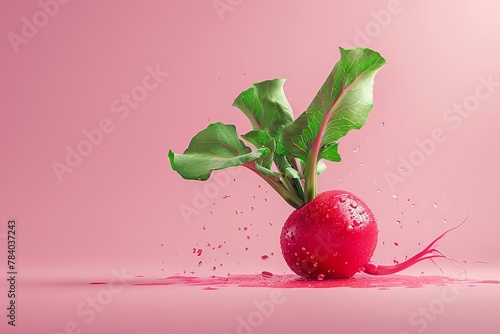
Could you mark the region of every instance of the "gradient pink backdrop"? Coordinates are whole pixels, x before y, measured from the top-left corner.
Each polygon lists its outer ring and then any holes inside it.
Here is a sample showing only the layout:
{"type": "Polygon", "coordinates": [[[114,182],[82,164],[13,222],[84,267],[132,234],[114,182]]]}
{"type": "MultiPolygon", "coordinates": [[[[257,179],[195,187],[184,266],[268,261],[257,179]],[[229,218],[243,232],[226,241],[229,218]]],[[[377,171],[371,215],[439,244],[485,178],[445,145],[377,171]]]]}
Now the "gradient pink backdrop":
{"type": "MultiPolygon", "coordinates": [[[[297,117],[305,109],[339,57],[338,48],[362,44],[380,52],[390,62],[376,77],[374,108],[363,130],[352,132],[339,143],[343,163],[332,164],[320,178],[320,190],[340,188],[352,191],[366,201],[379,220],[380,240],[374,259],[385,264],[412,254],[444,230],[463,220],[472,211],[468,223],[439,243],[440,249],[454,258],[486,261],[490,264],[467,264],[468,276],[499,278],[500,252],[497,202],[500,184],[498,150],[500,85],[455,129],[442,118],[446,110],[473,97],[481,76],[500,83],[499,3],[495,1],[400,1],[396,11],[392,1],[222,1],[233,9],[219,16],[212,1],[72,1],[59,7],[58,13],[16,52],[9,39],[9,33],[21,34],[24,16],[30,20],[42,9],[37,1],[0,2],[2,109],[0,121],[0,232],[5,233],[8,218],[19,220],[19,270],[26,281],[71,279],[86,280],[106,279],[114,269],[155,278],[183,272],[204,276],[232,273],[288,272],[279,250],[280,227],[292,210],[260,180],[247,171],[241,171],[187,223],[178,208],[192,204],[196,191],[203,191],[207,183],[185,181],[169,168],[167,150],[183,151],[194,134],[216,120],[235,124],[242,134],[250,128],[247,119],[231,104],[235,97],[254,82],[281,77],[286,78],[285,91],[297,117]],[[110,119],[114,128],[71,173],[64,174],[60,183],[52,168],[53,161],[64,162],[67,145],[74,147],[85,138],[81,131],[95,129],[103,119],[110,119]],[[383,174],[398,171],[399,155],[408,158],[417,148],[415,140],[427,139],[435,128],[442,128],[448,138],[408,177],[391,190],[383,174]],[[142,84],[150,66],[169,73],[123,120],[112,109],[113,102],[142,84]],[[191,252],[193,248],[204,250],[200,258],[191,252]],[[359,31],[368,31],[367,38],[360,37],[359,31]]],[[[320,295],[301,292],[282,308],[283,321],[299,313],[303,302],[321,303],[320,295]]],[[[386,324],[379,329],[388,333],[404,327],[409,310],[399,310],[397,294],[391,296],[399,327],[386,324]]],[[[236,293],[221,298],[237,305],[251,304],[252,292],[236,293]]],[[[405,273],[439,274],[437,267],[423,263],[405,273]]],[[[206,333],[229,331],[236,316],[231,313],[222,327],[205,327],[206,333]]],[[[325,330],[329,315],[312,312],[317,330],[325,330]]],[[[213,305],[197,292],[189,292],[194,304],[213,305]]],[[[451,315],[433,324],[436,333],[450,324],[451,315]]],[[[460,270],[443,261],[444,274],[455,276],[460,270]]],[[[91,333],[113,327],[103,319],[91,333]]],[[[61,326],[54,320],[43,327],[56,332],[61,326]]],[[[366,291],[356,291],[355,295],[362,303],[366,291]]],[[[177,291],[169,298],[180,300],[184,292],[177,291]]],[[[408,309],[412,310],[421,303],[415,300],[408,309]]],[[[112,308],[118,320],[121,309],[112,308]]],[[[2,242],[1,259],[7,256],[2,242]]],[[[344,291],[344,300],[355,298],[344,291]]],[[[173,303],[162,307],[174,311],[173,303]]],[[[272,332],[271,325],[259,332],[272,332]]]]}

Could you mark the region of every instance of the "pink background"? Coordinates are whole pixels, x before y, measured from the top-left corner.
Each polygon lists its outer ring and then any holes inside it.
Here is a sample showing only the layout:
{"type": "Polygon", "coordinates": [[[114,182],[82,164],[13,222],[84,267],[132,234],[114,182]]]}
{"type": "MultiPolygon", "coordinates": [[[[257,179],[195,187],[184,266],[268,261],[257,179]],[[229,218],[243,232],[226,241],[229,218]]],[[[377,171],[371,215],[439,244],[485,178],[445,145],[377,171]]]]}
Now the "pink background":
{"type": "MultiPolygon", "coordinates": [[[[37,1],[0,2],[1,101],[0,132],[0,228],[4,241],[7,219],[18,219],[19,270],[25,281],[74,279],[84,281],[110,278],[112,270],[125,269],[128,274],[156,278],[177,273],[201,276],[260,272],[289,273],[278,248],[280,227],[292,210],[265,183],[246,170],[238,171],[228,184],[185,181],[168,167],[167,149],[183,152],[193,135],[215,120],[235,124],[241,134],[251,127],[241,112],[230,106],[237,94],[257,81],[286,77],[285,91],[297,117],[305,109],[339,57],[338,47],[367,46],[380,52],[389,63],[376,77],[374,107],[363,130],[352,132],[340,142],[341,164],[328,163],[328,171],[319,178],[321,190],[344,188],[363,198],[378,218],[380,234],[374,261],[387,264],[413,254],[444,230],[461,222],[472,210],[469,221],[438,244],[449,257],[489,263],[467,265],[468,277],[499,278],[500,253],[497,199],[500,185],[498,150],[500,83],[480,100],[474,96],[481,77],[500,82],[498,1],[397,1],[355,1],[221,1],[232,8],[219,16],[211,0],[199,1],[75,1],[59,5],[58,11],[26,43],[13,46],[8,36],[22,35],[23,17],[32,22],[42,7],[37,1]],[[64,164],[67,145],[74,149],[85,137],[81,131],[94,129],[107,118],[114,127],[81,163],[59,180],[51,166],[56,161],[64,164]],[[408,159],[418,148],[414,141],[428,139],[437,127],[447,136],[408,177],[391,189],[384,176],[387,172],[398,173],[399,156],[408,159]],[[139,89],[149,67],[167,73],[127,115],[111,107],[116,100],[139,89]],[[179,208],[193,205],[196,192],[207,191],[207,183],[218,194],[186,221],[179,208]],[[456,129],[443,118],[450,107],[480,101],[456,129]],[[202,249],[202,256],[193,255],[193,248],[202,249]]],[[[175,291],[164,298],[174,301],[189,297],[204,311],[213,298],[221,304],[251,305],[252,291],[241,292],[228,290],[221,300],[196,291],[175,291]]],[[[320,292],[299,292],[282,307],[283,321],[300,313],[300,305],[307,302],[322,303],[320,292]]],[[[381,325],[380,330],[396,333],[407,325],[407,314],[429,300],[420,296],[406,310],[394,309],[397,326],[381,325]]],[[[123,305],[113,304],[109,314],[93,324],[95,333],[111,328],[123,305]]],[[[53,308],[53,320],[40,319],[45,332],[58,330],[69,319],[53,308]]],[[[238,311],[232,310],[226,319],[204,327],[207,333],[229,331],[238,311]]],[[[338,298],[351,301],[370,297],[375,291],[357,291],[351,296],[344,291],[338,298]]],[[[431,264],[421,264],[404,274],[441,273],[431,264]]],[[[456,316],[447,313],[428,332],[441,332],[456,316]]],[[[324,330],[330,316],[312,312],[316,330],[324,330]]],[[[183,313],[190,306],[166,302],[161,309],[183,313]]],[[[461,271],[445,261],[441,263],[446,275],[455,276],[461,271]]],[[[468,299],[487,303],[492,293],[479,294],[468,299]]],[[[80,297],[66,299],[72,309],[80,297]]],[[[254,332],[273,332],[271,324],[254,332]]],[[[1,259],[6,258],[5,243],[1,243],[1,259]]],[[[458,309],[468,310],[465,297],[458,309]]],[[[388,299],[398,305],[397,293],[388,299]]],[[[134,324],[139,332],[141,320],[134,324]]]]}

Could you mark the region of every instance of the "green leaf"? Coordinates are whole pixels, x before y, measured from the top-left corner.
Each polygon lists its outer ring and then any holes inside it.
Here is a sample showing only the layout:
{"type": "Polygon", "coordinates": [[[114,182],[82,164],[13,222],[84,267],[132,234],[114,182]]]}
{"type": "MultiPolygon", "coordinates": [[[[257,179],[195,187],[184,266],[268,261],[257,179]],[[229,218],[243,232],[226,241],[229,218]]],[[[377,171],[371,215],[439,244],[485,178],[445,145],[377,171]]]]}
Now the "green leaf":
{"type": "Polygon", "coordinates": [[[274,154],[276,147],[276,143],[274,139],[268,133],[261,130],[253,130],[241,136],[241,137],[254,145],[257,149],[262,148],[268,148],[270,152],[268,155],[256,161],[256,162],[266,169],[270,169],[273,161],[274,154]]]}
{"type": "Polygon", "coordinates": [[[293,167],[285,156],[277,154],[275,154],[274,160],[279,171],[285,176],[291,178],[299,178],[304,177],[294,168],[293,167]]]}
{"type": "MultiPolygon", "coordinates": [[[[275,160],[278,166],[281,166],[280,170],[282,170],[285,176],[294,179],[292,178],[300,179],[304,179],[305,177],[301,172],[296,170],[287,160],[284,156],[280,155],[276,155],[276,156],[275,160]]],[[[323,173],[327,168],[327,166],[323,160],[322,159],[318,161],[317,170],[317,175],[319,175],[323,173]]],[[[299,160],[299,161],[301,165],[305,164],[303,162],[299,160]]]]}
{"type": "Polygon", "coordinates": [[[256,83],[249,89],[240,93],[233,103],[233,105],[240,109],[247,117],[250,121],[254,130],[261,130],[266,132],[277,141],[281,135],[284,126],[293,121],[293,113],[284,93],[283,86],[285,79],[275,79],[256,83]]]}
{"type": "Polygon", "coordinates": [[[253,152],[238,137],[235,126],[218,122],[211,124],[206,128],[193,137],[188,147],[183,154],[179,154],[169,151],[169,157],[172,168],[180,174],[184,179],[199,180],[207,180],[210,176],[212,171],[240,165],[269,155],[270,150],[265,147],[253,152]]]}
{"type": "Polygon", "coordinates": [[[351,129],[359,129],[363,126],[372,107],[374,79],[376,72],[387,63],[378,53],[369,49],[359,48],[348,50],[340,49],[341,57],[306,111],[293,122],[285,127],[278,148],[278,153],[296,157],[306,162],[310,150],[314,150],[315,159],[322,158],[333,161],[340,161],[336,141],[347,134],[351,129]]]}
{"type": "Polygon", "coordinates": [[[318,162],[317,171],[317,175],[319,175],[323,173],[327,168],[327,166],[323,160],[319,160],[318,162]]]}
{"type": "Polygon", "coordinates": [[[341,157],[339,153],[338,152],[338,144],[339,143],[335,142],[334,143],[328,144],[323,147],[319,155],[320,160],[321,159],[325,159],[330,161],[339,162],[341,161],[341,157]]]}

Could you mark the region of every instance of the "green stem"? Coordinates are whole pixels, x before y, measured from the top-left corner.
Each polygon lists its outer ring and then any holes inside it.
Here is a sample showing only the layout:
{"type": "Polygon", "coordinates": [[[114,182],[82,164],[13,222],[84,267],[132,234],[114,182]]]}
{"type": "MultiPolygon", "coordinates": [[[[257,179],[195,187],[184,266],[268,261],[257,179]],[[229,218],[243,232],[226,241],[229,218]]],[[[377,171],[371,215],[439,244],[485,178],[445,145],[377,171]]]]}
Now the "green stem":
{"type": "Polygon", "coordinates": [[[316,197],[317,193],[317,164],[319,159],[319,155],[322,143],[324,133],[325,133],[328,122],[335,107],[339,100],[337,100],[330,108],[324,117],[320,127],[316,136],[311,146],[307,156],[304,174],[305,178],[305,202],[307,203],[311,201],[316,197]]]}
{"type": "Polygon", "coordinates": [[[294,188],[296,192],[301,199],[304,199],[304,194],[302,184],[299,179],[295,178],[293,178],[293,182],[294,188]]]}
{"type": "Polygon", "coordinates": [[[306,161],[304,176],[305,176],[304,197],[305,202],[307,203],[311,201],[316,197],[317,193],[317,165],[319,148],[316,152],[313,143],[313,148],[309,152],[306,161]]]}
{"type": "Polygon", "coordinates": [[[270,176],[265,175],[260,172],[250,163],[245,163],[244,166],[248,168],[254,172],[267,182],[286,202],[293,207],[297,209],[304,205],[304,201],[295,195],[290,192],[283,184],[278,182],[278,180],[270,176]]]}
{"type": "Polygon", "coordinates": [[[291,184],[289,179],[285,176],[284,175],[281,179],[283,182],[285,186],[288,190],[288,191],[293,192],[295,191],[295,189],[293,185],[291,184]]]}

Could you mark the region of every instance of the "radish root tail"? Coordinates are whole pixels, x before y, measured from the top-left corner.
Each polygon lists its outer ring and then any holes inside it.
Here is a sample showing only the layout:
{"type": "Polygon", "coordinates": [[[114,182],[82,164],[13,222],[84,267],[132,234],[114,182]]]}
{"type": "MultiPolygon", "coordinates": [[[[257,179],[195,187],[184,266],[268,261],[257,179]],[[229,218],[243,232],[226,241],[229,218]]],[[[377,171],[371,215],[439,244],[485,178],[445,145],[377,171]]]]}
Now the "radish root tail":
{"type": "Polygon", "coordinates": [[[434,259],[439,258],[444,258],[448,260],[460,269],[465,270],[456,263],[465,262],[450,258],[445,255],[440,251],[438,249],[434,248],[435,244],[447,234],[463,225],[468,219],[469,215],[458,225],[445,231],[420,252],[403,262],[393,265],[379,265],[373,262],[370,262],[366,265],[364,267],[362,271],[368,274],[373,275],[384,275],[393,274],[401,271],[408,268],[413,265],[421,261],[429,259],[442,271],[440,267],[434,262],[434,259]]]}

